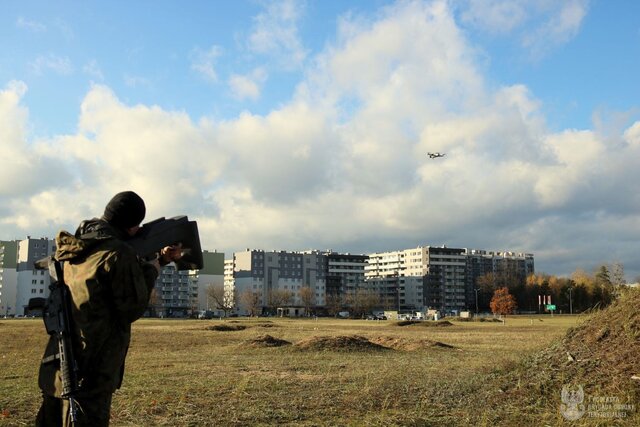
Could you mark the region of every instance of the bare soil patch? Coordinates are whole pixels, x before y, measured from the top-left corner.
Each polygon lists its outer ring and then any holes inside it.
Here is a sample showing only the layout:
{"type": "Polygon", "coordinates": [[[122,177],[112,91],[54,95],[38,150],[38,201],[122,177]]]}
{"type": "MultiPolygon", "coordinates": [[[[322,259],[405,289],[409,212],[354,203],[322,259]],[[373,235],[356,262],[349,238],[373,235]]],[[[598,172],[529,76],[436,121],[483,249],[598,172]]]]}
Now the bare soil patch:
{"type": "Polygon", "coordinates": [[[453,326],[453,324],[447,320],[441,321],[432,321],[410,320],[404,321],[399,321],[395,323],[395,326],[410,326],[414,325],[426,327],[444,327],[453,326]]]}
{"type": "Polygon", "coordinates": [[[266,335],[261,335],[253,339],[246,342],[247,345],[253,347],[279,347],[293,344],[291,342],[265,334],[266,335]]]}
{"type": "Polygon", "coordinates": [[[389,350],[389,348],[371,341],[365,337],[357,335],[350,335],[346,336],[315,336],[301,341],[295,344],[296,348],[301,350],[318,351],[374,351],[389,350]]]}
{"type": "Polygon", "coordinates": [[[205,328],[206,330],[221,331],[240,331],[244,330],[248,327],[247,326],[241,325],[235,325],[222,324],[218,325],[212,325],[205,328]]]}
{"type": "Polygon", "coordinates": [[[381,336],[371,339],[372,342],[394,350],[409,351],[416,351],[434,348],[453,349],[457,349],[457,347],[441,342],[432,340],[424,339],[413,340],[400,337],[381,336]]]}

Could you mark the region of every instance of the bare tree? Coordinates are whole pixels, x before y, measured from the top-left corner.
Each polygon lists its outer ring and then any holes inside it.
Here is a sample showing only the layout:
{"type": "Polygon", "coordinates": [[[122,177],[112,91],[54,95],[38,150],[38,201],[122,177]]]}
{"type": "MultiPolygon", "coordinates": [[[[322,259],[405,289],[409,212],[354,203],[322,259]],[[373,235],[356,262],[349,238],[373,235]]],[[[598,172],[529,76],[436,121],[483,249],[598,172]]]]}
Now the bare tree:
{"type": "Polygon", "coordinates": [[[341,311],[343,303],[341,296],[337,293],[329,293],[326,297],[326,304],[325,304],[328,314],[332,316],[336,316],[341,311]]]}
{"type": "Polygon", "coordinates": [[[272,289],[269,293],[269,305],[271,308],[276,309],[280,307],[284,307],[290,305],[292,299],[294,294],[292,291],[285,289],[272,289]]]}
{"type": "Polygon", "coordinates": [[[211,284],[207,286],[207,302],[212,304],[215,308],[223,310],[226,318],[228,315],[229,311],[233,310],[235,303],[235,298],[226,291],[223,285],[219,284],[211,284]]]}
{"type": "Polygon", "coordinates": [[[361,316],[371,312],[374,308],[380,304],[380,299],[376,293],[368,289],[358,288],[354,292],[347,295],[347,304],[350,305],[352,311],[352,315],[357,316],[361,316]]]}
{"type": "Polygon", "coordinates": [[[248,311],[251,317],[257,316],[260,309],[260,295],[258,292],[248,289],[239,294],[239,299],[240,305],[248,311]]]}
{"type": "Polygon", "coordinates": [[[305,313],[310,314],[311,308],[315,306],[315,292],[310,286],[306,285],[300,289],[300,297],[305,310],[305,313]]]}

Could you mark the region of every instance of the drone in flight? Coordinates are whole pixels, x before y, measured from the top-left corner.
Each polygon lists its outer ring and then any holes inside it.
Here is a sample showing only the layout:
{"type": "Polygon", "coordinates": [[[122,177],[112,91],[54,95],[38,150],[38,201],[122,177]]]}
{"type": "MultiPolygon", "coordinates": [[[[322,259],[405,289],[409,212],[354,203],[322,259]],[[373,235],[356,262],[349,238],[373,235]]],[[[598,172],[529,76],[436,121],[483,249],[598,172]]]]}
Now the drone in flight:
{"type": "Polygon", "coordinates": [[[428,153],[429,158],[434,159],[434,158],[443,157],[447,154],[446,153],[442,153],[436,152],[434,153],[428,153]]]}

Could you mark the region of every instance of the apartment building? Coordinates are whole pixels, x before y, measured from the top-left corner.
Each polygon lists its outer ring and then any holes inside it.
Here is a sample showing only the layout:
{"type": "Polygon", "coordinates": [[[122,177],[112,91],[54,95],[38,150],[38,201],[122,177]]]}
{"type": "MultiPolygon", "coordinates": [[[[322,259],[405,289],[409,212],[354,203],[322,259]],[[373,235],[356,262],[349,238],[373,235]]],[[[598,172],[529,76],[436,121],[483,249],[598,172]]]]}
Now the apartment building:
{"type": "Polygon", "coordinates": [[[224,262],[224,279],[223,279],[225,299],[225,305],[236,307],[236,299],[235,282],[233,273],[234,267],[234,263],[233,259],[225,259],[224,262]]]}
{"type": "Polygon", "coordinates": [[[17,276],[18,241],[0,241],[0,316],[16,315],[17,276]]]}
{"type": "Polygon", "coordinates": [[[365,269],[365,276],[367,281],[378,282],[380,278],[399,277],[396,282],[397,302],[397,308],[401,310],[422,310],[426,308],[435,308],[447,311],[459,311],[466,307],[466,261],[463,249],[440,247],[425,246],[409,249],[390,252],[369,254],[369,264],[365,269]]]}
{"type": "Polygon", "coordinates": [[[55,250],[55,240],[44,237],[42,238],[31,238],[29,235],[26,240],[22,240],[18,243],[17,264],[17,287],[15,304],[16,310],[15,314],[28,314],[27,307],[30,299],[36,297],[47,297],[49,293],[50,278],[48,270],[41,270],[35,269],[34,262],[53,254],[55,250]]]}
{"type": "Polygon", "coordinates": [[[192,312],[197,310],[198,304],[198,290],[197,281],[193,276],[192,272],[188,270],[177,270],[173,263],[163,267],[157,279],[150,302],[148,314],[152,316],[181,318],[190,316],[192,312]]]}
{"type": "Polygon", "coordinates": [[[465,252],[467,259],[467,300],[470,307],[474,305],[475,295],[474,291],[477,287],[477,279],[489,273],[497,275],[507,276],[514,280],[524,282],[527,276],[535,273],[534,255],[529,253],[524,253],[508,251],[489,251],[473,249],[466,249],[465,252]]]}
{"type": "MultiPolygon", "coordinates": [[[[325,306],[328,269],[327,256],[317,251],[300,252],[248,250],[234,253],[233,264],[233,284],[240,312],[244,314],[249,309],[242,302],[242,294],[248,291],[256,293],[259,305],[264,309],[271,308],[270,296],[274,290],[282,290],[289,291],[292,296],[287,306],[302,307],[304,303],[301,289],[305,287],[311,288],[314,306],[325,306]]],[[[226,280],[230,284],[230,277],[226,280]]]]}
{"type": "Polygon", "coordinates": [[[191,276],[196,283],[197,291],[197,310],[207,310],[211,308],[208,299],[208,289],[212,286],[220,286],[224,287],[224,273],[225,266],[224,253],[205,251],[203,253],[203,268],[197,271],[193,271],[191,276]]]}
{"type": "Polygon", "coordinates": [[[331,251],[324,252],[327,263],[327,279],[326,277],[327,291],[325,293],[340,296],[351,294],[357,289],[363,285],[365,281],[365,269],[368,264],[368,255],[349,254],[349,253],[344,254],[331,251]]]}
{"type": "Polygon", "coordinates": [[[366,281],[371,283],[371,287],[380,290],[382,298],[386,305],[390,305],[394,286],[397,294],[396,307],[403,310],[413,307],[435,308],[448,312],[457,312],[475,305],[475,286],[477,278],[488,273],[512,275],[516,280],[522,280],[534,272],[534,258],[532,254],[504,251],[488,251],[471,249],[425,246],[416,248],[390,252],[370,254],[368,264],[365,268],[366,281]]]}

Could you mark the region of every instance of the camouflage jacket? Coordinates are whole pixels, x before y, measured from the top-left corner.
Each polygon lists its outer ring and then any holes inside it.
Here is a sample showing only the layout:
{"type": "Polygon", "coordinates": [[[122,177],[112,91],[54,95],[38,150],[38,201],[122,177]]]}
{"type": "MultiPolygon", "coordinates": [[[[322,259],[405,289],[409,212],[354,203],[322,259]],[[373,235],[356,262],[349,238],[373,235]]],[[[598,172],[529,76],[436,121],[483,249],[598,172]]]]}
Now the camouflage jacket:
{"type": "MultiPolygon", "coordinates": [[[[115,391],[121,385],[124,369],[124,362],[130,341],[131,323],[141,317],[147,307],[157,274],[155,267],[140,260],[132,247],[125,242],[126,235],[98,218],[82,222],[74,236],[62,230],[56,237],[56,258],[63,263],[64,279],[70,290],[74,333],[73,352],[79,368],[79,393],[86,395],[115,391]]],[[[56,337],[51,337],[45,351],[39,374],[39,385],[45,394],[58,397],[62,391],[58,360],[51,357],[58,353],[56,337]]]]}

